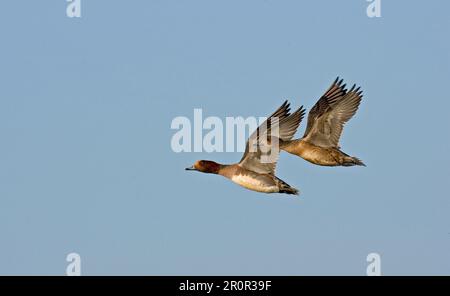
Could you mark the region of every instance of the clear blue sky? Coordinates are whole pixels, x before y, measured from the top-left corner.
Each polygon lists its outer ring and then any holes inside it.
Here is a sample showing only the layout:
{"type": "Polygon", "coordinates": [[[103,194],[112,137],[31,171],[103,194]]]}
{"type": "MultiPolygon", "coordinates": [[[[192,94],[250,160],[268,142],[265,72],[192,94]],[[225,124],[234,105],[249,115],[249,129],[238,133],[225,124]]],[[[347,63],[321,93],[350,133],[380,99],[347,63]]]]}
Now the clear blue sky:
{"type": "MultiPolygon", "coordinates": [[[[367,253],[376,252],[382,256],[382,274],[450,274],[450,197],[448,191],[450,179],[449,95],[450,63],[450,1],[382,1],[382,17],[374,20],[366,16],[367,1],[130,1],[82,0],[82,19],[67,18],[65,1],[9,1],[0,5],[0,274],[65,274],[67,253],[76,252],[81,255],[83,275],[171,275],[175,274],[282,275],[365,274],[367,253]],[[341,143],[344,151],[363,159],[368,167],[338,168],[317,167],[291,155],[281,154],[277,175],[302,191],[299,198],[250,192],[218,176],[185,172],[184,168],[198,159],[211,159],[225,163],[238,162],[241,153],[174,153],[170,148],[172,118],[176,116],[193,117],[193,108],[203,108],[204,116],[266,116],[289,97],[295,106],[304,105],[309,109],[337,75],[361,85],[366,95],[357,114],[346,126],[341,143]]],[[[304,121],[297,135],[304,133],[304,121]]]]}

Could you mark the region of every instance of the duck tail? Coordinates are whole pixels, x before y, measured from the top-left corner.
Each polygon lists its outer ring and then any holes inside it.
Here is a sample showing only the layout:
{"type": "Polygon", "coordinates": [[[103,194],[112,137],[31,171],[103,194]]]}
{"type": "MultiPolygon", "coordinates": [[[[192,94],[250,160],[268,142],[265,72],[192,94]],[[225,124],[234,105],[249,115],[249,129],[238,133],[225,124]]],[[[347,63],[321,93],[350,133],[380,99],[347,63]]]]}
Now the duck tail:
{"type": "Polygon", "coordinates": [[[278,178],[277,177],[278,181],[279,193],[282,193],[294,195],[299,195],[299,190],[295,188],[290,186],[290,185],[278,178]]]}
{"type": "Polygon", "coordinates": [[[343,166],[356,166],[354,165],[362,166],[366,166],[359,158],[355,157],[346,156],[343,160],[343,166]]]}

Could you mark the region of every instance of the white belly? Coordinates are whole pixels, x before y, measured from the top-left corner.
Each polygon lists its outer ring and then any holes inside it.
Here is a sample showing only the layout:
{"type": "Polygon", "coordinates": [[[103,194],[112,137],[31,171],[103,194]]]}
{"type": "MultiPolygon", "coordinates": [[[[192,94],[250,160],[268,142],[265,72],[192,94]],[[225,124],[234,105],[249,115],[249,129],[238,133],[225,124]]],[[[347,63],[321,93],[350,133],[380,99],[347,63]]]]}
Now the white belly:
{"type": "Polygon", "coordinates": [[[277,186],[273,185],[269,185],[261,180],[248,175],[236,175],[231,178],[231,180],[235,183],[248,189],[260,192],[270,193],[274,193],[279,192],[279,190],[277,186]]]}

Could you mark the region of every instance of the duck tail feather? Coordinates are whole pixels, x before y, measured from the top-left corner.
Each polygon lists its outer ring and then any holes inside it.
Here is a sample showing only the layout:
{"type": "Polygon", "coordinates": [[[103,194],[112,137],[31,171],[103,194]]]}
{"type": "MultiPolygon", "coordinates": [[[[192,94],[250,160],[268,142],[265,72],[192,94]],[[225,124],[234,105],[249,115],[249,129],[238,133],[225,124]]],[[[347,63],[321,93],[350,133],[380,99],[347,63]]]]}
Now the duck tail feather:
{"type": "Polygon", "coordinates": [[[356,157],[345,157],[344,160],[343,166],[356,166],[354,165],[362,166],[366,167],[365,163],[358,158],[356,157]]]}
{"type": "Polygon", "coordinates": [[[277,178],[279,182],[279,193],[283,193],[293,195],[299,195],[299,190],[295,188],[290,186],[290,185],[278,178],[277,178]]]}

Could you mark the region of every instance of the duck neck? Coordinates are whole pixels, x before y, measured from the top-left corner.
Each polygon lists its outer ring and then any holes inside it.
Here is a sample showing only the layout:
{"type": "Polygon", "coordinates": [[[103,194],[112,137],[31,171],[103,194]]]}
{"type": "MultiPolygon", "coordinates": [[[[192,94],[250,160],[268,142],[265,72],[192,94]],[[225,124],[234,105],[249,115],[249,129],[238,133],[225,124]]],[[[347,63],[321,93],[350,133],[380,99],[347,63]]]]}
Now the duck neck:
{"type": "Polygon", "coordinates": [[[219,164],[218,168],[216,172],[216,174],[223,175],[223,173],[228,166],[229,168],[229,165],[223,164],[219,164]]]}
{"type": "Polygon", "coordinates": [[[207,172],[213,174],[220,174],[221,171],[226,165],[221,164],[213,162],[208,164],[207,172]]]}

